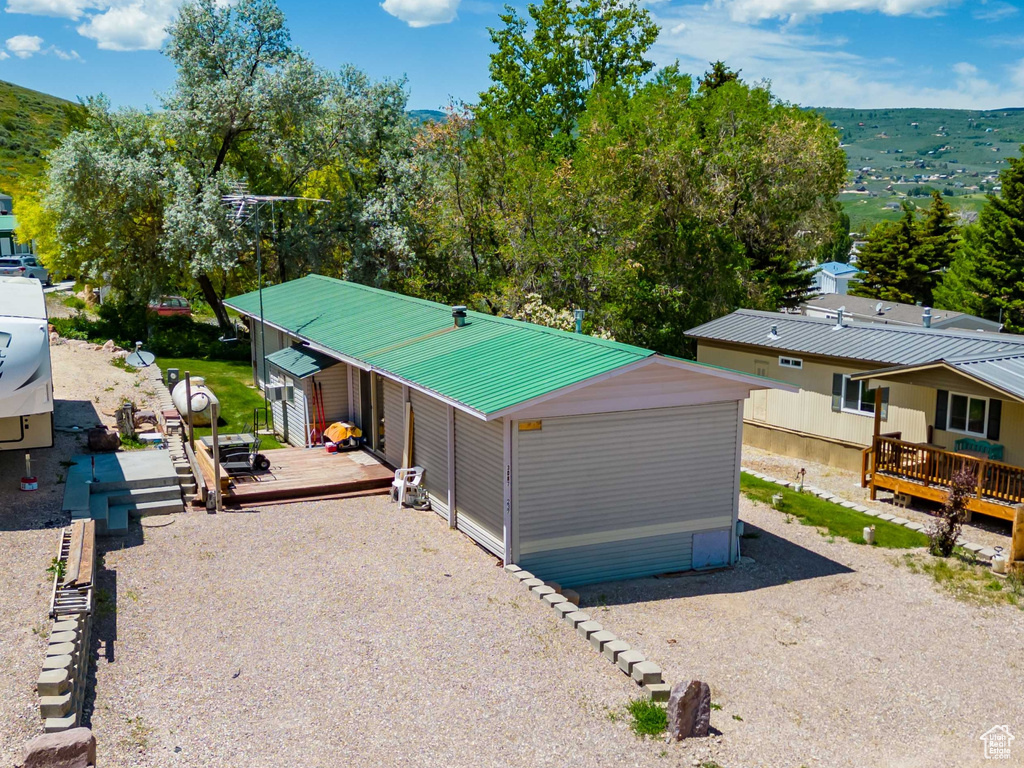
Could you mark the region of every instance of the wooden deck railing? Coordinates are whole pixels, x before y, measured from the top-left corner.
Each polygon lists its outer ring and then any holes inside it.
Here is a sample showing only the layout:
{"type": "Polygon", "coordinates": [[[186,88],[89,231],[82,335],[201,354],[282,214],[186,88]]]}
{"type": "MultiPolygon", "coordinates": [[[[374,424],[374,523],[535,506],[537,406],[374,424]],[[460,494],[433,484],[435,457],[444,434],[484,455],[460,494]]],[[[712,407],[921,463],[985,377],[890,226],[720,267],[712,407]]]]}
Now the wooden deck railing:
{"type": "Polygon", "coordinates": [[[866,451],[864,457],[864,472],[881,473],[906,479],[929,486],[950,486],[953,476],[964,467],[977,477],[976,496],[980,499],[986,498],[1009,504],[1024,503],[1024,468],[893,438],[879,436],[874,439],[873,446],[866,451]]]}

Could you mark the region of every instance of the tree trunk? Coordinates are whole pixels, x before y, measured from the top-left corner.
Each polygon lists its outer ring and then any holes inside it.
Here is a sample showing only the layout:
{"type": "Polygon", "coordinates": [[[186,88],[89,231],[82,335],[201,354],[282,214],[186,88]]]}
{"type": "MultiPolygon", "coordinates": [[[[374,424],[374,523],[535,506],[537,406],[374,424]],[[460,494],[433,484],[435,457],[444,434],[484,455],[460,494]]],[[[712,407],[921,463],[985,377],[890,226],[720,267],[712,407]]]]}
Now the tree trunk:
{"type": "Polygon", "coordinates": [[[204,298],[210,306],[214,313],[222,332],[225,337],[229,336],[233,330],[232,324],[222,300],[215,288],[209,275],[205,273],[200,273],[197,277],[198,283],[203,293],[204,298]]]}

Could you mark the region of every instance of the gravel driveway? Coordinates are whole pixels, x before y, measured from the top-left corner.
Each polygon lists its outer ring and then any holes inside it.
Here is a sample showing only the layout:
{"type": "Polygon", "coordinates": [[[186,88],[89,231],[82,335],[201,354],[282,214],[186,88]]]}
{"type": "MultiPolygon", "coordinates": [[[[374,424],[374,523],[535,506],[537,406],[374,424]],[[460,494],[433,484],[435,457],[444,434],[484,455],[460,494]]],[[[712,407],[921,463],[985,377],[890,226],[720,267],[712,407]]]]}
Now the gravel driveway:
{"type": "MultiPolygon", "coordinates": [[[[759,538],[743,540],[743,553],[756,561],[721,572],[599,585],[580,590],[585,605],[605,604],[588,610],[596,619],[662,665],[670,682],[696,677],[709,682],[717,709],[711,724],[722,732],[721,744],[683,747],[724,766],[820,766],[829,768],[978,766],[994,763],[983,759],[980,735],[993,726],[1006,724],[1019,739],[1024,733],[1024,660],[1024,611],[1011,607],[984,608],[958,601],[939,590],[931,577],[894,564],[898,552],[825,539],[816,529],[785,521],[785,515],[743,498],[740,516],[759,538]]],[[[1015,747],[1013,766],[1024,764],[1024,747],[1015,747]]]]}

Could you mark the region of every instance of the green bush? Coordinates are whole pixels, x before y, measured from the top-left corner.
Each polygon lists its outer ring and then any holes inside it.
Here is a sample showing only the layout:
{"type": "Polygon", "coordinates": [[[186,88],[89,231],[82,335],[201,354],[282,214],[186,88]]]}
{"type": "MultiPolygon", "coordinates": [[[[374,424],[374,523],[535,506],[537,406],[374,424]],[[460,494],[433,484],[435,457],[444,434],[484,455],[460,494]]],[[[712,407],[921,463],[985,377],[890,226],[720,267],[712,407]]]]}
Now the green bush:
{"type": "Polygon", "coordinates": [[[667,728],[667,712],[665,707],[647,698],[639,698],[631,701],[627,706],[627,710],[631,716],[632,720],[631,726],[637,735],[645,735],[656,736],[664,732],[667,728]]]}

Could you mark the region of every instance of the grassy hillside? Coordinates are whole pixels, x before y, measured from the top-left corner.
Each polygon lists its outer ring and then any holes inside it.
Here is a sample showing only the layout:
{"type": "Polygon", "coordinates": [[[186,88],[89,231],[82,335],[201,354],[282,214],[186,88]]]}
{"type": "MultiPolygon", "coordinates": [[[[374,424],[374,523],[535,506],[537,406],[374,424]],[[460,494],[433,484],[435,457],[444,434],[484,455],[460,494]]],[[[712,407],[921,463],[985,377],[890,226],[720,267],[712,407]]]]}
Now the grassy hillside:
{"type": "Polygon", "coordinates": [[[1007,109],[983,112],[963,110],[923,109],[857,110],[840,108],[828,108],[820,110],[840,133],[852,178],[840,198],[855,231],[865,231],[878,221],[898,219],[900,212],[892,209],[905,199],[927,205],[930,188],[937,189],[950,198],[951,207],[966,211],[978,211],[997,182],[998,173],[1006,167],[1006,158],[1018,156],[1024,139],[1024,109],[1007,109]]]}
{"type": "Polygon", "coordinates": [[[72,102],[0,81],[0,191],[9,192],[16,190],[27,180],[43,172],[43,153],[54,147],[64,133],[67,120],[65,110],[72,102]]]}

